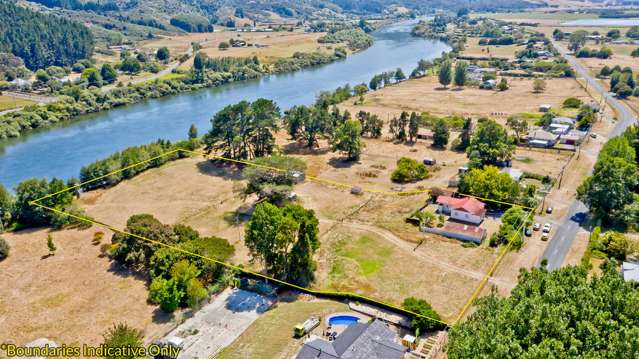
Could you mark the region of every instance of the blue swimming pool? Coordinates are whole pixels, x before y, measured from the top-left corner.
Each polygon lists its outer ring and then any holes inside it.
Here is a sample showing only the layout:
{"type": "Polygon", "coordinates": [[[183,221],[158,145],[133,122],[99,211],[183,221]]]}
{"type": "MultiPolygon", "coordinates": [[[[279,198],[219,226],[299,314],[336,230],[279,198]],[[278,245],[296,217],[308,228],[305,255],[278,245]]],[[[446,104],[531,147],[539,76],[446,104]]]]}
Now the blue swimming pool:
{"type": "Polygon", "coordinates": [[[329,325],[333,326],[334,325],[351,325],[356,323],[359,322],[360,318],[354,316],[344,315],[338,315],[330,318],[329,319],[329,325]]]}

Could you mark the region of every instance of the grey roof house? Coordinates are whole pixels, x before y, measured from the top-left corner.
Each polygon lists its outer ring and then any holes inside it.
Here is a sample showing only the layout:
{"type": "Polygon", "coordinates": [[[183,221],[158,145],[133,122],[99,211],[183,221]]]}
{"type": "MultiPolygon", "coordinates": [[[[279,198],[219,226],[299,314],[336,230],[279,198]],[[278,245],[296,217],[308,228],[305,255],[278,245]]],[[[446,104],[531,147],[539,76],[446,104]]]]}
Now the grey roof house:
{"type": "Polygon", "coordinates": [[[351,325],[333,341],[329,342],[319,338],[313,339],[305,343],[295,359],[402,359],[407,349],[394,341],[396,334],[383,322],[375,319],[372,323],[356,323],[351,325]]]}

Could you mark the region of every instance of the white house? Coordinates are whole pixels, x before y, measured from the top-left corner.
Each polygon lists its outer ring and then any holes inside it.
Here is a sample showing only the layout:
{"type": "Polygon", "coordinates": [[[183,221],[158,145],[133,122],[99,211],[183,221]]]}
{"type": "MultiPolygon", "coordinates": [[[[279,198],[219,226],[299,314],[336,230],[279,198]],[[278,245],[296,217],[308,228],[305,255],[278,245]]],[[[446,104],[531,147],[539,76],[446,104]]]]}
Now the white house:
{"type": "Polygon", "coordinates": [[[452,219],[468,223],[479,224],[484,220],[486,212],[485,205],[484,203],[472,197],[457,198],[441,195],[437,199],[438,208],[439,212],[449,215],[452,219]]]}

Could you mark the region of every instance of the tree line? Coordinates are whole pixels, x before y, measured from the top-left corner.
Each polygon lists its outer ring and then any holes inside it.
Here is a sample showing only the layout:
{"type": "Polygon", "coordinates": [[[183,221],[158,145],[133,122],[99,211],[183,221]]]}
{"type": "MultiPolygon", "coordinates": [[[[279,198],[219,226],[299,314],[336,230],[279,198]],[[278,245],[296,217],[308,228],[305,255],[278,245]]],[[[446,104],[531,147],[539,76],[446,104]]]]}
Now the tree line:
{"type": "Polygon", "coordinates": [[[109,256],[119,263],[136,271],[148,275],[150,279],[149,290],[149,301],[159,305],[162,310],[170,313],[180,307],[196,307],[212,293],[220,291],[233,282],[234,272],[206,258],[224,262],[234,254],[234,248],[227,240],[216,237],[203,237],[191,227],[180,224],[172,226],[163,224],[150,214],[136,214],[128,219],[125,231],[133,235],[118,233],[113,234],[110,245],[106,249],[109,256]],[[139,237],[152,239],[155,243],[139,239],[139,237]]]}

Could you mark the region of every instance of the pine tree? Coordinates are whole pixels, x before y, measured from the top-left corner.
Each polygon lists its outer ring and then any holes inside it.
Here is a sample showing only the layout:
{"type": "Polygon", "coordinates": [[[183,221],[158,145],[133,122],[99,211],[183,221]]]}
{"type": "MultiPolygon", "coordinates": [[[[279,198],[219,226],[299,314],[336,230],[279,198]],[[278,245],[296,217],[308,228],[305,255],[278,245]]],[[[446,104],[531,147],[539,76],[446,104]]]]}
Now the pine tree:
{"type": "Polygon", "coordinates": [[[447,60],[442,63],[440,67],[438,76],[440,84],[441,84],[445,87],[446,87],[451,83],[452,79],[452,65],[450,61],[451,60],[447,60]]]}

